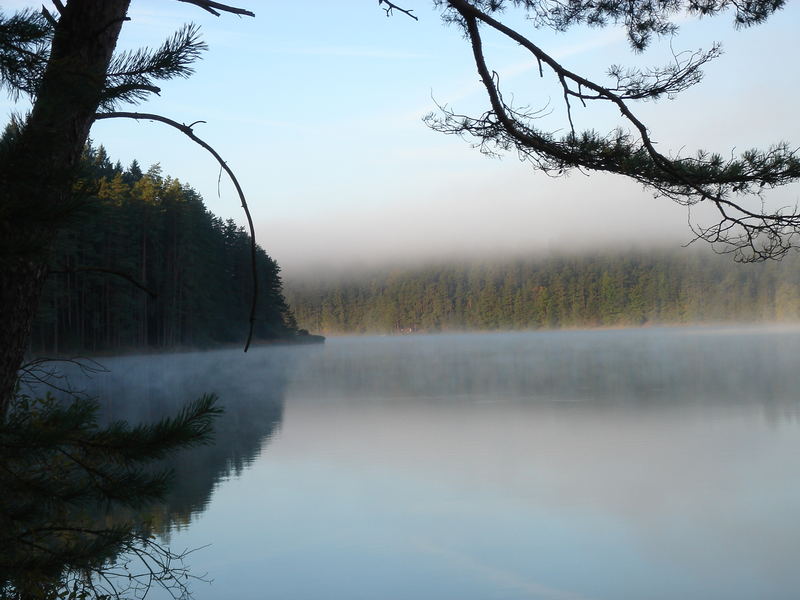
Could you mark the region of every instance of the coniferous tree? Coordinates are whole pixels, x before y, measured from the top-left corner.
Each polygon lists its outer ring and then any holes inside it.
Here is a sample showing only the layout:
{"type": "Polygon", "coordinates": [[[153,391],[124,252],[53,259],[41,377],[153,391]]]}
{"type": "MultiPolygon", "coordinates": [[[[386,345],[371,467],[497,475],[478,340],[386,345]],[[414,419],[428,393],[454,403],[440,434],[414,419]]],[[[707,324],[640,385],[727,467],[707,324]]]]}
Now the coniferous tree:
{"type": "MultiPolygon", "coordinates": [[[[190,187],[162,173],[156,164],[145,173],[135,174],[136,163],[127,173],[130,185],[126,183],[126,172],[115,170],[106,154],[88,145],[81,165],[85,175],[78,184],[85,194],[82,219],[56,240],[58,262],[51,261],[51,273],[40,302],[40,313],[33,326],[31,349],[41,353],[89,352],[142,349],[208,346],[239,341],[247,335],[247,318],[251,293],[249,235],[232,221],[221,222],[208,212],[198,194],[190,187]]],[[[280,268],[260,247],[256,255],[260,291],[254,339],[264,341],[293,338],[297,330],[283,296],[280,268]]]]}
{"type": "MultiPolygon", "coordinates": [[[[199,39],[197,27],[185,26],[155,50],[146,49],[113,55],[130,0],[71,0],[54,3],[55,12],[24,10],[8,16],[0,12],[0,84],[15,97],[26,95],[33,105],[29,113],[6,130],[0,145],[0,188],[3,192],[0,220],[0,336],[4,341],[0,356],[0,414],[4,413],[13,393],[17,371],[29,339],[32,320],[49,268],[48,264],[58,233],[69,230],[81,206],[73,193],[80,160],[92,124],[98,117],[98,111],[109,111],[123,103],[142,101],[158,90],[157,81],[190,75],[191,65],[205,47],[199,39]]],[[[191,2],[216,14],[222,11],[253,15],[247,11],[203,0],[191,2]]],[[[108,171],[112,168],[100,157],[98,168],[108,171]]]]}

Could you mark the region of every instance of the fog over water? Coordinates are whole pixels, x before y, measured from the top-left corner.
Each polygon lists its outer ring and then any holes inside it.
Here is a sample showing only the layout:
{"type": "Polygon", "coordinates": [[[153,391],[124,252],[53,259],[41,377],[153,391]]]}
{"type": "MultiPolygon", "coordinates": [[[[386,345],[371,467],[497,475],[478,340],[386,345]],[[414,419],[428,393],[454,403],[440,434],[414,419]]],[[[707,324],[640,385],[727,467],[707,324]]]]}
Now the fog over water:
{"type": "MultiPolygon", "coordinates": [[[[447,261],[506,258],[510,256],[536,257],[553,252],[582,252],[634,247],[665,247],[677,250],[692,238],[686,209],[662,198],[656,199],[637,184],[619,177],[593,174],[591,178],[577,173],[570,177],[553,179],[508,161],[502,164],[502,173],[435,184],[424,196],[410,196],[391,203],[384,201],[339,210],[335,219],[305,215],[296,220],[278,217],[259,222],[258,230],[265,246],[290,278],[323,271],[447,261]],[[300,244],[297,232],[303,232],[300,244]]],[[[695,217],[709,212],[695,210],[695,217]]]]}
{"type": "Polygon", "coordinates": [[[324,346],[256,348],[246,355],[236,351],[112,359],[109,379],[92,384],[114,399],[115,414],[143,418],[202,390],[218,392],[227,410],[218,427],[217,446],[179,459],[181,485],[170,502],[175,524],[169,539],[177,548],[210,546],[192,555],[192,567],[215,581],[194,586],[197,598],[374,598],[713,599],[795,599],[800,579],[795,563],[800,550],[798,461],[800,457],[800,372],[796,367],[800,329],[774,328],[683,328],[329,339],[324,346]]]}

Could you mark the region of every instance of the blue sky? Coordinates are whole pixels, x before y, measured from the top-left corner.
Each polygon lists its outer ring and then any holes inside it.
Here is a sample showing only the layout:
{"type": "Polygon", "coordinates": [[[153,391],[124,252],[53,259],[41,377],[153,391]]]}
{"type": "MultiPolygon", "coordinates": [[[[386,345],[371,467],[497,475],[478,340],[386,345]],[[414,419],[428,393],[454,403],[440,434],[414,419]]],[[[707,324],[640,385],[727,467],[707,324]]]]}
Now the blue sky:
{"type": "MultiPolygon", "coordinates": [[[[134,0],[121,40],[123,48],[157,44],[186,21],[197,22],[210,48],[191,79],[165,83],[161,96],[139,108],[185,122],[206,120],[195,132],[216,147],[238,174],[251,204],[260,243],[281,263],[288,278],[311,266],[352,268],[360,264],[392,263],[490,253],[524,253],[619,243],[625,245],[666,241],[675,246],[690,239],[686,210],[618,177],[576,174],[553,180],[509,158],[497,161],[482,156],[462,140],[431,132],[420,119],[435,107],[432,97],[461,111],[481,112],[487,106],[467,45],[455,28],[443,26],[430,0],[406,0],[420,18],[419,23],[399,14],[388,19],[375,1],[238,2],[256,13],[256,18],[214,17],[190,5],[168,0],[134,0]]],[[[656,44],[644,56],[630,54],[622,31],[614,29],[532,32],[536,42],[572,69],[601,81],[609,64],[664,64],[670,59],[670,48],[694,50],[720,40],[726,53],[706,69],[706,81],[677,98],[635,107],[663,149],[690,151],[702,147],[726,153],[785,140],[800,143],[800,120],[795,116],[800,74],[795,63],[800,6],[791,5],[761,27],[735,32],[730,15],[682,23],[679,37],[656,44]]],[[[215,214],[243,221],[233,189],[224,179],[217,196],[218,169],[212,158],[175,131],[158,124],[108,120],[95,126],[91,136],[125,164],[135,157],[145,166],[159,162],[164,172],[194,186],[215,214]]],[[[539,78],[529,59],[506,41],[486,39],[490,61],[519,103],[553,106],[553,127],[564,127],[558,90],[539,78]]],[[[617,124],[612,111],[575,109],[576,125],[604,130],[617,124]]],[[[779,202],[795,204],[800,194],[793,188],[779,192],[779,202]]],[[[2,2],[5,10],[39,3],[13,0],[2,2]]],[[[6,115],[13,107],[3,98],[0,108],[6,115]]]]}

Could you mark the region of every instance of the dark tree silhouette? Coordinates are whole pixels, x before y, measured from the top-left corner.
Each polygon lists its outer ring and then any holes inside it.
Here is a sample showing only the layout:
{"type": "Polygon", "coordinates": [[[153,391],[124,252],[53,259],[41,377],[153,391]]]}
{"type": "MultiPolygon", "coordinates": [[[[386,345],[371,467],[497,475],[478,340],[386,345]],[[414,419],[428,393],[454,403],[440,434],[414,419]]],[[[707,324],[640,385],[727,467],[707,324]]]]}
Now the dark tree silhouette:
{"type": "MultiPolygon", "coordinates": [[[[166,588],[176,598],[184,595],[190,575],[182,560],[186,553],[176,553],[159,543],[149,525],[128,515],[166,494],[171,475],[167,470],[153,470],[153,462],[173,454],[178,449],[208,442],[213,418],[221,412],[210,395],[188,405],[173,418],[164,419],[154,424],[132,427],[121,421],[102,428],[97,425],[97,403],[78,395],[64,406],[50,395],[38,400],[21,393],[14,397],[4,423],[0,423],[0,482],[3,492],[0,502],[0,599],[119,598],[129,593],[141,597],[153,585],[166,588]]],[[[28,377],[41,383],[50,376],[40,361],[23,368],[28,377]]]]}
{"type": "MultiPolygon", "coordinates": [[[[122,104],[142,101],[158,91],[157,81],[191,75],[191,65],[205,48],[194,26],[185,26],[155,50],[147,49],[113,55],[131,0],[55,0],[53,13],[43,6],[41,14],[27,9],[10,16],[0,15],[0,84],[14,96],[27,95],[33,104],[30,114],[7,127],[0,145],[0,187],[3,195],[0,204],[0,340],[0,415],[4,414],[13,396],[16,377],[29,339],[32,321],[47,274],[51,251],[57,235],[66,228],[79,203],[72,193],[73,179],[91,127],[99,113],[109,113],[122,104]]],[[[214,14],[228,13],[253,16],[251,11],[208,0],[182,0],[214,14]]]]}
{"type": "MultiPolygon", "coordinates": [[[[138,506],[161,496],[166,488],[166,473],[152,472],[152,463],[177,449],[208,441],[212,419],[219,412],[211,395],[202,398],[175,416],[150,426],[132,427],[122,422],[99,428],[94,403],[81,397],[63,406],[51,397],[31,398],[17,391],[19,371],[57,239],[81,208],[82,196],[74,193],[74,184],[91,126],[99,112],[109,113],[122,103],[140,102],[159,90],[156,81],[191,75],[191,64],[205,48],[194,26],[183,27],[157,49],[113,55],[131,0],[53,0],[53,13],[43,6],[41,14],[27,9],[7,17],[0,12],[0,84],[14,96],[27,95],[33,107],[25,117],[13,120],[0,137],[0,426],[0,598],[109,598],[121,592],[108,575],[130,575],[134,595],[161,580],[179,596],[186,590],[178,577],[187,573],[172,561],[182,558],[158,544],[148,530],[137,523],[102,522],[102,510],[112,506],[138,506]],[[132,558],[138,559],[143,573],[125,571],[132,558]]],[[[217,15],[223,12],[252,16],[251,12],[208,0],[183,0],[217,15]]]]}

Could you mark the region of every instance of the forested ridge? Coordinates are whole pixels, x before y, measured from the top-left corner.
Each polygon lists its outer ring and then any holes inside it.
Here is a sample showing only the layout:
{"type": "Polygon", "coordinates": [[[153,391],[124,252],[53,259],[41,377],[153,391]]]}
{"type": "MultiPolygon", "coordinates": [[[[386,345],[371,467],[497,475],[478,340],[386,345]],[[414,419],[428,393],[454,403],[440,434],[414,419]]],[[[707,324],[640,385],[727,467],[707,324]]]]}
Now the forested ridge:
{"type": "MultiPolygon", "coordinates": [[[[223,220],[209,212],[195,189],[162,173],[158,164],[143,172],[136,160],[127,169],[112,163],[103,147],[88,146],[83,154],[80,177],[74,189],[75,216],[56,241],[50,272],[38,309],[31,340],[31,350],[40,353],[117,351],[187,347],[208,347],[229,343],[244,343],[248,331],[252,286],[249,235],[231,220],[223,220]]],[[[284,300],[279,265],[259,247],[257,251],[258,301],[254,340],[287,339],[296,335],[294,319],[284,300]]]]}
{"type": "Polygon", "coordinates": [[[419,331],[495,330],[579,327],[602,327],[735,321],[786,321],[800,319],[800,260],[795,255],[778,262],[743,264],[734,262],[729,255],[718,255],[711,252],[685,249],[678,251],[619,252],[430,266],[359,275],[348,279],[323,282],[308,280],[287,283],[287,298],[300,326],[324,333],[407,333],[419,331]]]}

